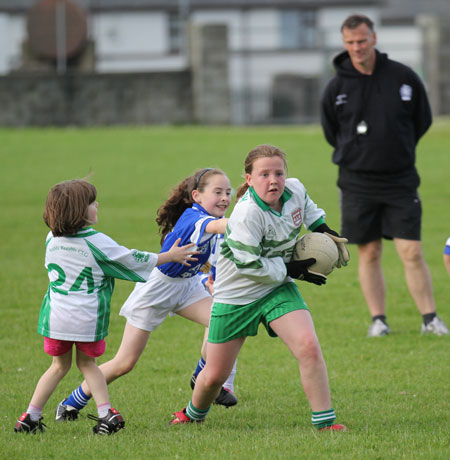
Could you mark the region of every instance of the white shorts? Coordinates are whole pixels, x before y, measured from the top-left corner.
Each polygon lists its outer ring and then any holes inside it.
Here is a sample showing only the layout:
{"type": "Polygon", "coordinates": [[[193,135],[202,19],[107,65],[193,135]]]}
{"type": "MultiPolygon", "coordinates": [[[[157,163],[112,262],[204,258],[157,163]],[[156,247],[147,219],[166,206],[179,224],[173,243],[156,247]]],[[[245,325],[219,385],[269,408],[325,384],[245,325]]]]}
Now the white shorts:
{"type": "Polygon", "coordinates": [[[120,311],[120,315],[125,317],[130,324],[137,328],[151,332],[155,330],[164,320],[169,314],[173,315],[177,312],[205,298],[211,298],[211,306],[213,299],[202,284],[199,276],[194,276],[190,278],[172,278],[165,275],[156,268],[152,271],[149,280],[145,283],[136,283],[135,288],[125,302],[120,311]]]}

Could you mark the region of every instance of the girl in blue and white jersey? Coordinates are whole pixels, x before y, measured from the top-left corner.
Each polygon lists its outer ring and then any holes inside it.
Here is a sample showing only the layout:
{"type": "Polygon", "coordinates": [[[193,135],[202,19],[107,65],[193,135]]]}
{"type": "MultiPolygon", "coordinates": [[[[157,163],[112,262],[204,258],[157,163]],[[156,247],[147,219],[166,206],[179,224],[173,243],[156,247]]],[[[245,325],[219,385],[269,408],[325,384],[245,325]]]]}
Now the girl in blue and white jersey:
{"type": "Polygon", "coordinates": [[[446,244],[444,248],[444,253],[443,255],[444,263],[450,277],[450,237],[449,237],[446,242],[446,244]]]}
{"type": "MultiPolygon", "coordinates": [[[[148,282],[136,286],[122,307],[120,314],[126,318],[126,322],[122,342],[115,356],[100,366],[108,384],[123,375],[131,371],[141,355],[147,343],[150,333],[160,325],[168,315],[176,314],[190,320],[208,327],[212,302],[212,297],[204,287],[198,274],[214,249],[218,235],[225,232],[228,220],[224,216],[230,204],[232,191],[229,179],[222,170],[207,168],[198,171],[185,179],[174,188],[170,196],[158,211],[157,220],[161,235],[162,251],[168,250],[176,240],[181,239],[180,244],[195,243],[193,250],[198,251],[197,260],[189,266],[178,263],[166,263],[153,270],[148,282]]],[[[56,410],[56,419],[63,421],[77,418],[79,410],[86,405],[92,394],[88,382],[84,381],[68,398],[61,401],[56,410]]],[[[228,406],[236,404],[237,400],[231,392],[221,389],[218,402],[228,406]]]]}
{"type": "Polygon", "coordinates": [[[147,280],[155,266],[169,262],[179,262],[188,265],[188,261],[196,261],[190,256],[196,252],[190,248],[194,245],[178,247],[179,240],[174,242],[167,252],[157,254],[129,249],[118,244],[106,235],[96,231],[89,226],[97,223],[97,191],[93,185],[83,180],[72,180],[57,184],[50,190],[45,204],[44,221],[51,230],[47,236],[45,262],[50,283],[42,304],[39,318],[38,331],[44,338],[44,351],[54,358],[52,364],[39,380],[27,411],[22,414],[15,426],[15,432],[31,432],[44,431],[42,412],[44,406],[60,381],[71,368],[73,348],[75,344],[77,365],[92,389],[98,412],[97,424],[94,428],[94,433],[109,434],[116,432],[124,426],[123,418],[110,404],[105,378],[94,360],[104,353],[110,313],[110,301],[116,278],[142,283],[147,280]]]}

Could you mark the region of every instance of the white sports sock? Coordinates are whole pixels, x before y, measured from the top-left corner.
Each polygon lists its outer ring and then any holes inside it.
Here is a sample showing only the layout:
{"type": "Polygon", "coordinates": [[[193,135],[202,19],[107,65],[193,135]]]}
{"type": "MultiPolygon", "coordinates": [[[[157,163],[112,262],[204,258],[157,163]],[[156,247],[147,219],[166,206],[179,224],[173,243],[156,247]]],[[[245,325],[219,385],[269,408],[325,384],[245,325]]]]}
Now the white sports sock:
{"type": "Polygon", "coordinates": [[[30,404],[27,410],[27,414],[28,412],[32,421],[37,421],[41,418],[43,409],[36,406],[30,404]]]}
{"type": "Polygon", "coordinates": [[[234,363],[232,370],[229,376],[223,385],[223,387],[231,391],[232,392],[234,392],[234,382],[236,371],[236,367],[237,359],[234,363]]]}
{"type": "Polygon", "coordinates": [[[111,407],[111,404],[108,402],[97,406],[98,413],[98,417],[101,418],[103,418],[107,416],[108,412],[111,407]]]}

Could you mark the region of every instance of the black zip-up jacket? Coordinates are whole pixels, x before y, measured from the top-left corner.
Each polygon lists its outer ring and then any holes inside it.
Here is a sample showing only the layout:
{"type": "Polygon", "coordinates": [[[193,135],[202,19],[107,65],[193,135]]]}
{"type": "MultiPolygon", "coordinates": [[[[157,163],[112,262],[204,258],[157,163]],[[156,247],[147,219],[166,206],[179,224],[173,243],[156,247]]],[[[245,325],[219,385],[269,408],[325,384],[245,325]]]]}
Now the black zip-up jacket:
{"type": "Polygon", "coordinates": [[[405,65],[389,59],[387,55],[376,50],[376,61],[373,75],[364,75],[354,68],[347,52],[343,52],[332,60],[337,74],[328,84],[321,99],[321,121],[326,139],[334,147],[333,162],[353,176],[352,172],[366,173],[370,175],[390,175],[412,170],[419,181],[415,166],[415,149],[418,141],[431,125],[432,119],[429,103],[423,84],[415,72],[405,65]],[[362,120],[367,124],[367,133],[357,135],[357,126],[362,120]]]}

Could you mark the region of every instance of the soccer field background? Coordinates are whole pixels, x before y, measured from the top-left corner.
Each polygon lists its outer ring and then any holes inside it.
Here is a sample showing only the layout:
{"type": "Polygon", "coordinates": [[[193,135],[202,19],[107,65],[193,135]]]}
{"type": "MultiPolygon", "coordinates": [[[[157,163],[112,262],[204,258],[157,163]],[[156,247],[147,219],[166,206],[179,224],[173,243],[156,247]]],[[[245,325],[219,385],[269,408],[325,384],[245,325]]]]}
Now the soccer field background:
{"type": "MultiPolygon", "coordinates": [[[[159,237],[154,217],[173,186],[200,167],[221,167],[228,175],[235,190],[243,180],[243,160],[250,149],[261,143],[275,144],[287,153],[290,178],[296,176],[304,183],[312,199],[327,212],[327,223],[339,232],[340,216],[336,183],[337,169],[331,162],[331,148],[326,143],[319,127],[179,127],[160,127],[81,129],[0,129],[1,192],[0,289],[1,312],[0,345],[0,447],[5,458],[42,459],[133,459],[166,458],[195,459],[311,458],[374,459],[446,459],[450,450],[450,364],[450,337],[420,336],[421,318],[406,288],[402,267],[391,242],[386,242],[383,261],[387,287],[387,313],[392,335],[378,339],[366,339],[370,318],[358,284],[356,247],[349,246],[352,258],[348,267],[332,272],[325,287],[299,282],[300,289],[309,306],[328,367],[333,403],[339,422],[348,425],[348,433],[318,433],[310,424],[310,408],[301,387],[296,362],[279,339],[270,339],[262,327],[257,337],[247,339],[239,356],[236,383],[237,406],[233,408],[213,407],[205,424],[168,427],[171,414],[185,406],[191,394],[189,379],[199,357],[203,328],[182,318],[169,318],[150,337],[149,343],[135,369],[109,386],[111,403],[124,415],[127,428],[112,437],[94,437],[87,413],[97,414],[92,400],[78,422],[61,424],[54,422],[54,408],[83,379],[75,365],[52,395],[43,413],[48,432],[34,436],[13,433],[14,422],[26,409],[37,381],[52,360],[43,352],[43,339],[36,331],[40,305],[48,284],[44,263],[46,228],[42,216],[47,191],[58,181],[88,176],[98,190],[99,222],[96,228],[127,247],[159,252],[159,237]]],[[[450,281],[442,261],[443,247],[450,233],[450,179],[450,120],[437,120],[418,146],[418,167],[422,180],[420,191],[424,212],[422,231],[425,256],[431,270],[438,313],[450,326],[450,281]]],[[[99,363],[111,358],[119,346],[125,320],[117,314],[134,284],[118,280],[112,300],[110,327],[106,351],[99,363]]]]}

